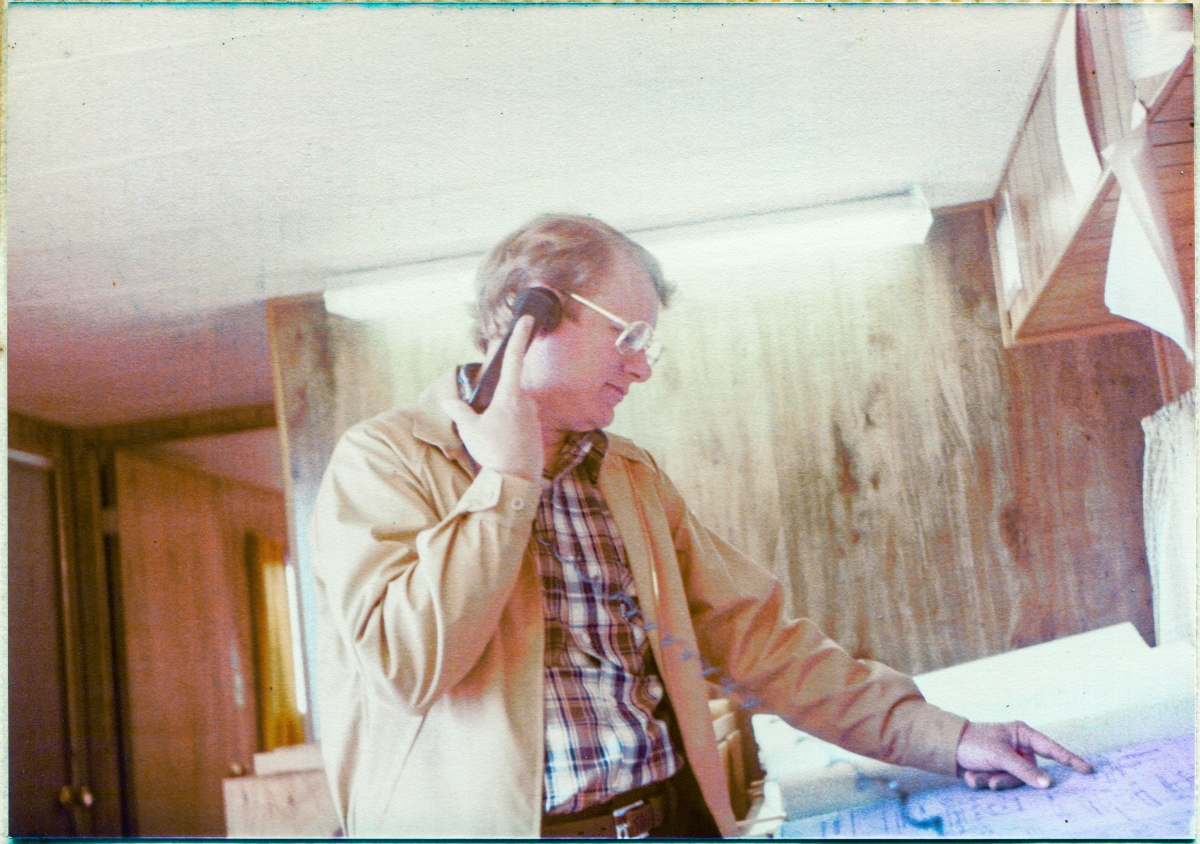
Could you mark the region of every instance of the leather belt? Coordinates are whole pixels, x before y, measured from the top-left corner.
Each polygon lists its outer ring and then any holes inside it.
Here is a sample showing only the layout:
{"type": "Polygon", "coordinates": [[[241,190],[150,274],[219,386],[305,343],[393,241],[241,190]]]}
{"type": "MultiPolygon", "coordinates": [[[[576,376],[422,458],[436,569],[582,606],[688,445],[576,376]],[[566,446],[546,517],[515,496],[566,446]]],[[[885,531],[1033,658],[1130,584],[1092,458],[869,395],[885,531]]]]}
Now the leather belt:
{"type": "Polygon", "coordinates": [[[588,815],[595,811],[601,812],[590,817],[580,818],[575,815],[568,815],[558,818],[552,815],[543,816],[541,831],[542,837],[555,838],[572,838],[579,837],[624,839],[648,837],[649,833],[667,820],[671,799],[667,780],[648,789],[638,789],[625,795],[619,796],[592,810],[585,810],[588,815]]]}

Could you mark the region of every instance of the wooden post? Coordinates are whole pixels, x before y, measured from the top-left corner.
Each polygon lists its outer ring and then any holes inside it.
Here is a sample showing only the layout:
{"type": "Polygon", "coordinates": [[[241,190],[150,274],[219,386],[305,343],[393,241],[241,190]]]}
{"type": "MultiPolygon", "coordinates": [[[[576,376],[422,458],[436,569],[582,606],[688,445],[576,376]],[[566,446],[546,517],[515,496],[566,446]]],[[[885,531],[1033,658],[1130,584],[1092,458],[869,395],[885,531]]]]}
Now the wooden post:
{"type": "Polygon", "coordinates": [[[326,314],[321,295],[272,300],[267,303],[267,318],[275,394],[277,428],[279,432],[288,518],[289,543],[299,596],[301,641],[304,660],[303,673],[308,705],[305,715],[305,730],[308,741],[318,740],[316,700],[312,684],[316,669],[317,609],[308,532],[319,484],[336,441],[334,380],[326,314]]]}

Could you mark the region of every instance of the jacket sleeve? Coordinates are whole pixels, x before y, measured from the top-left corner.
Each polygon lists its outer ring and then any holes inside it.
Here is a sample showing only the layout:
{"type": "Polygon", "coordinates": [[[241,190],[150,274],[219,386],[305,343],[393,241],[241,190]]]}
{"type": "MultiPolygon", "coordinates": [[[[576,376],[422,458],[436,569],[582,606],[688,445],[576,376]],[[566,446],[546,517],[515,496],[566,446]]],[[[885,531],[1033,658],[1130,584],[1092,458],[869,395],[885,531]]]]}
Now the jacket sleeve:
{"type": "Polygon", "coordinates": [[[687,508],[668,478],[660,472],[658,477],[700,651],[724,677],[724,687],[745,700],[758,700],[759,708],[777,714],[794,727],[859,754],[953,776],[956,771],[956,749],[967,720],[928,704],[910,678],[880,663],[854,659],[808,619],[790,619],[784,610],[783,587],[774,576],[705,528],[687,508]]]}
{"type": "Polygon", "coordinates": [[[366,422],[349,430],[337,444],[317,495],[311,533],[316,588],[326,636],[336,636],[371,692],[422,712],[467,675],[488,646],[520,570],[540,494],[538,483],[484,469],[472,480],[436,448],[389,434],[384,427],[366,422]]]}

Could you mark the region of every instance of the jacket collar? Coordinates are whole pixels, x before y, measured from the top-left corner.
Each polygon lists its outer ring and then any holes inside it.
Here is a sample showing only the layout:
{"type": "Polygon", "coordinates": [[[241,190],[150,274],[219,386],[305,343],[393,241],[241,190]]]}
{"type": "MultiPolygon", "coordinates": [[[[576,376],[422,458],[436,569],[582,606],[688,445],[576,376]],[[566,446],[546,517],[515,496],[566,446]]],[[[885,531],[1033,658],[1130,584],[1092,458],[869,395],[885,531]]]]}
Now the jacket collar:
{"type": "Polygon", "coordinates": [[[427,387],[418,398],[413,416],[413,435],[418,439],[441,450],[448,459],[469,465],[468,455],[450,417],[441,409],[441,402],[445,399],[458,397],[456,370],[452,369],[441,376],[427,387]]]}
{"type": "Polygon", "coordinates": [[[649,463],[645,452],[631,441],[625,437],[606,432],[608,439],[608,446],[606,454],[606,459],[611,456],[618,456],[630,460],[643,463],[649,463]]]}

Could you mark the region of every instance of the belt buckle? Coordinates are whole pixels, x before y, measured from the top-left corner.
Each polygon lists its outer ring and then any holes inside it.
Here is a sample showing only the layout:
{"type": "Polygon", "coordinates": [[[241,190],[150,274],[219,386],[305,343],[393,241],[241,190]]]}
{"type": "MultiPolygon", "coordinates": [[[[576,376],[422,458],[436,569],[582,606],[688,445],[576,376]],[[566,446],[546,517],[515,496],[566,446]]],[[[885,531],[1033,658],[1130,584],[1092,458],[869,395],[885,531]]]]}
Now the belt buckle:
{"type": "Polygon", "coordinates": [[[636,835],[630,835],[628,822],[625,819],[626,814],[647,804],[642,800],[638,800],[619,809],[615,809],[612,813],[615,825],[615,839],[640,839],[649,837],[649,831],[648,829],[636,835]]]}

